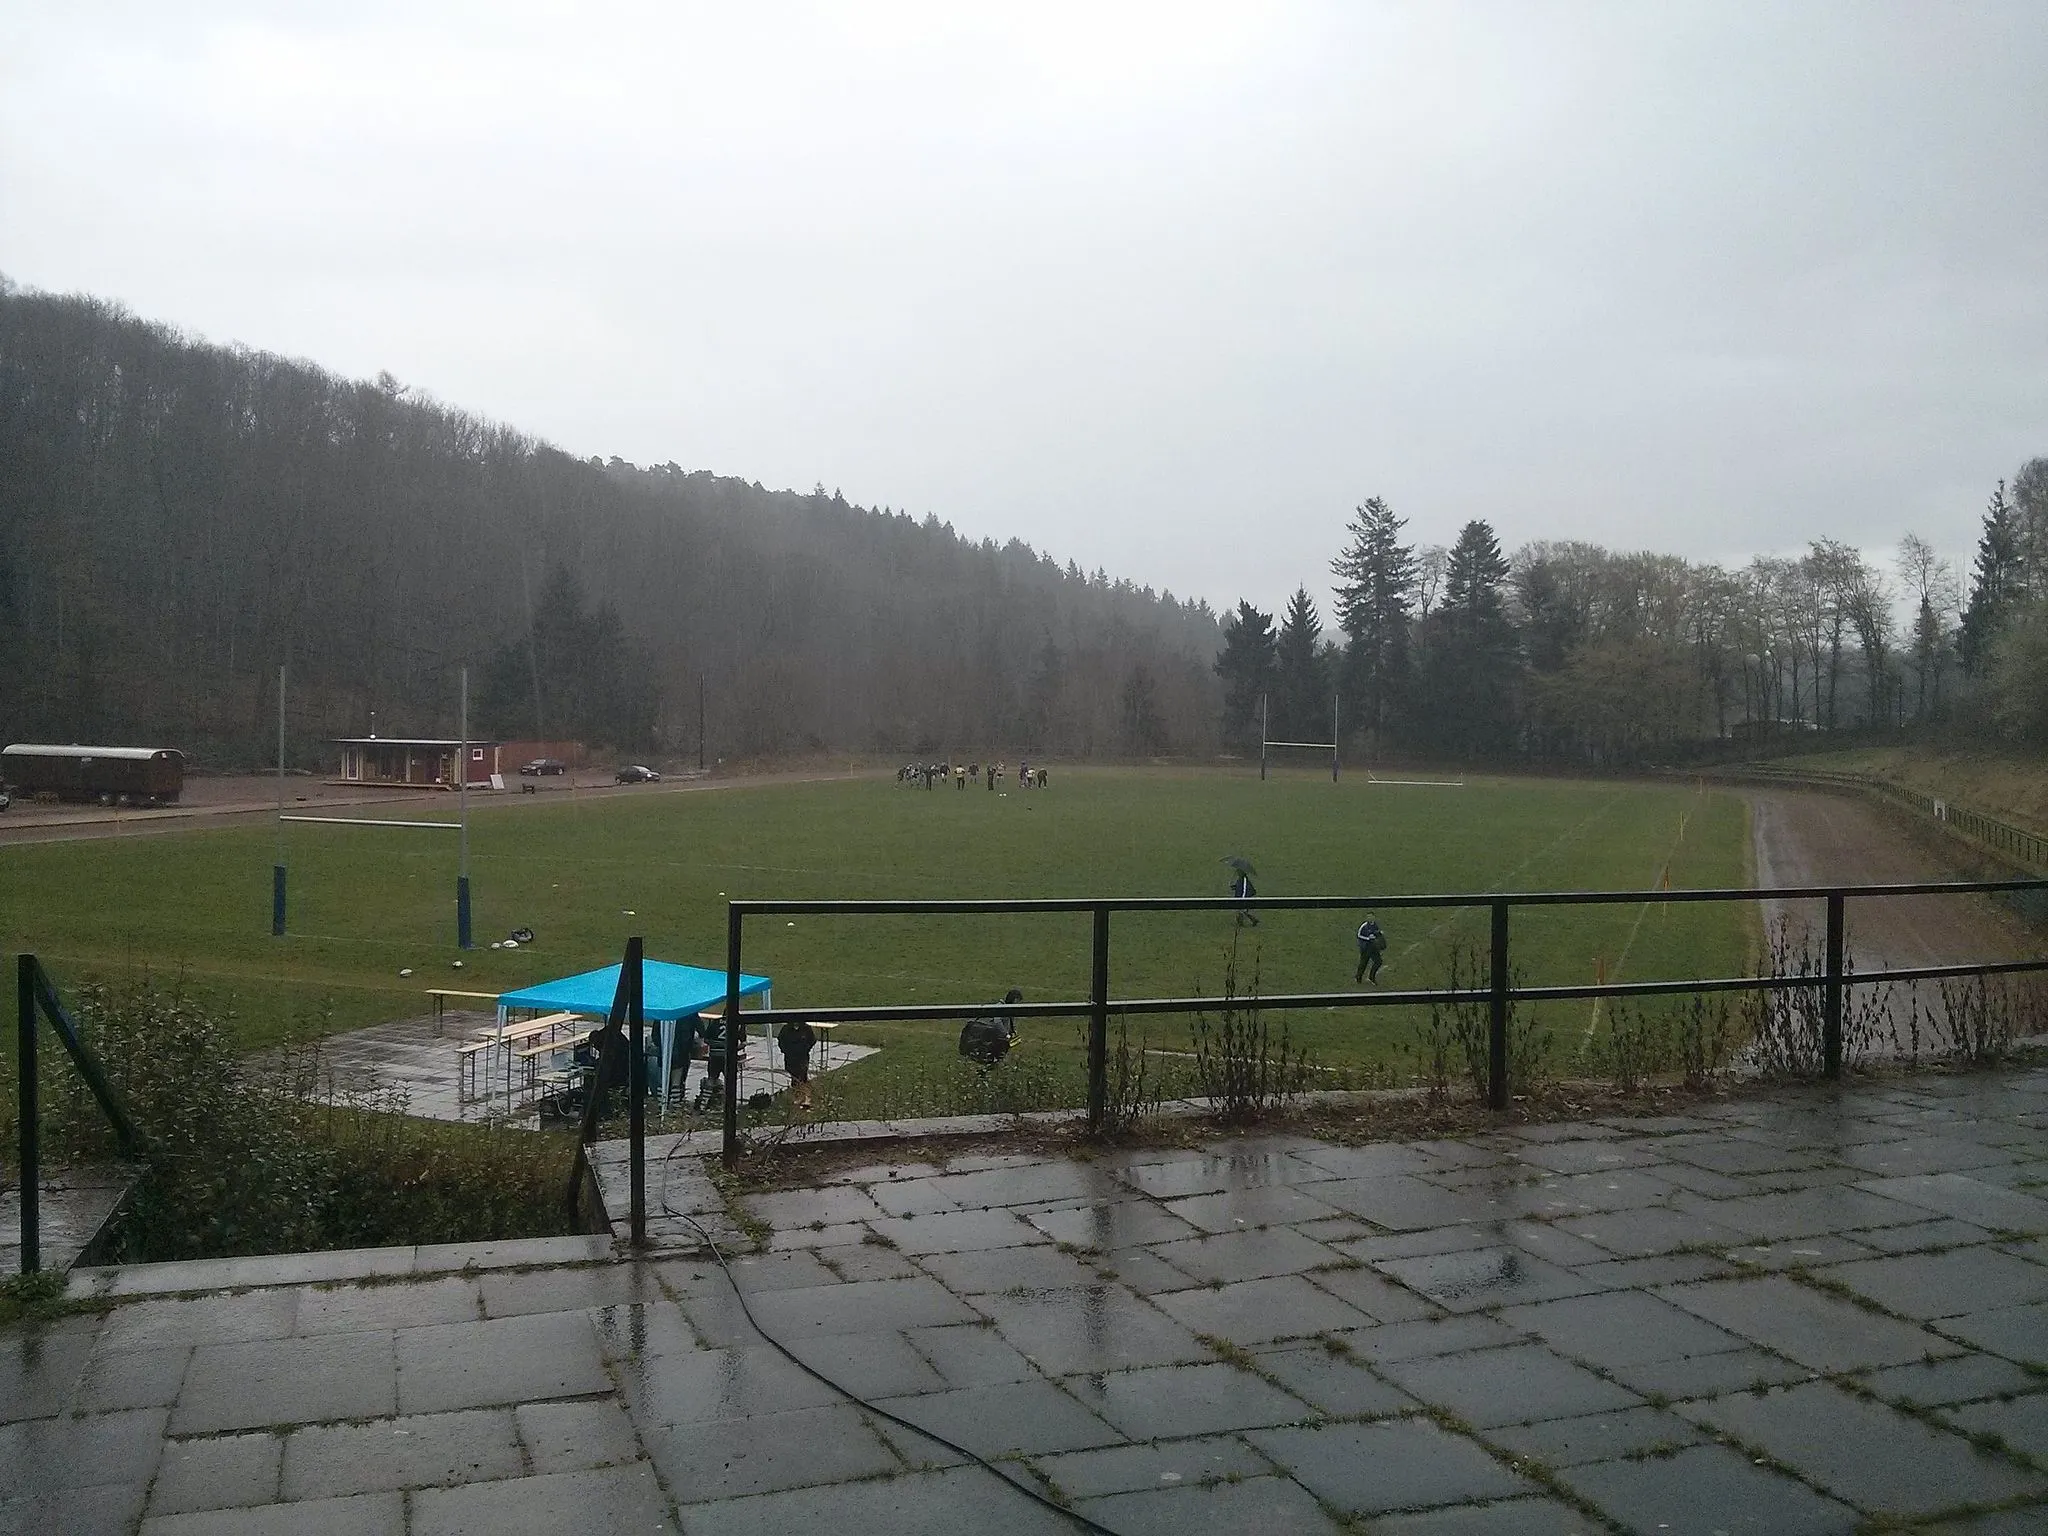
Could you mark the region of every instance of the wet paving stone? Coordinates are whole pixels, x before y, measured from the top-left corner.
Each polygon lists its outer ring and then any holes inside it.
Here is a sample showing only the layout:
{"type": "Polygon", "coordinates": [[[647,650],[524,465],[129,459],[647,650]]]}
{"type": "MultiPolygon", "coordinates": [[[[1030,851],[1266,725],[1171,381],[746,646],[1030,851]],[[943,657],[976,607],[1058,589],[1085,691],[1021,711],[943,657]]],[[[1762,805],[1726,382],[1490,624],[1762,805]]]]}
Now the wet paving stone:
{"type": "Polygon", "coordinates": [[[965,1210],[1048,1204],[1065,1200],[1114,1200],[1125,1193],[1125,1186],[1109,1172],[1082,1162],[1062,1160],[1035,1160],[1018,1166],[947,1175],[930,1181],[930,1192],[949,1198],[955,1208],[965,1210]]]}
{"type": "Polygon", "coordinates": [[[19,1326],[0,1337],[0,1424],[23,1419],[46,1417],[61,1412],[70,1404],[94,1359],[96,1329],[75,1325],[58,1328],[34,1325],[19,1326]]]}
{"type": "Polygon", "coordinates": [[[1512,1193],[1505,1202],[1516,1214],[1555,1219],[1612,1211],[1638,1209],[1657,1206],[1675,1193],[1675,1186],[1647,1172],[1630,1169],[1609,1173],[1589,1173],[1552,1178],[1512,1193]]]}
{"type": "Polygon", "coordinates": [[[1097,1282],[1099,1278],[1083,1260],[1043,1244],[1028,1247],[996,1249],[973,1253],[932,1255],[923,1260],[923,1268],[954,1295],[963,1297],[994,1292],[1071,1289],[1097,1282]]]}
{"type": "Polygon", "coordinates": [[[168,1407],[180,1392],[192,1352],[189,1346],[154,1350],[129,1350],[93,1357],[79,1380],[70,1405],[72,1413],[97,1414],[137,1408],[168,1407]]]}
{"type": "Polygon", "coordinates": [[[1832,1266],[1823,1273],[1891,1311],[1926,1320],[2025,1305],[2048,1299],[2048,1268],[1987,1248],[1970,1248],[1935,1254],[1918,1254],[1832,1266]]]}
{"type": "Polygon", "coordinates": [[[1862,1522],[1855,1509],[1819,1495],[1792,1478],[1768,1468],[1725,1446],[1703,1444],[1667,1457],[1602,1462],[1560,1469],[1557,1475],[1564,1484],[1636,1536],[1850,1536],[1862,1522]]]}
{"type": "Polygon", "coordinates": [[[1722,1251],[1738,1272],[1763,1271],[1810,1270],[1872,1257],[1873,1251],[1859,1243],[1834,1234],[1820,1235],[1762,1245],[1735,1245],[1722,1251]]]}
{"type": "Polygon", "coordinates": [[[482,1314],[477,1281],[449,1275],[438,1279],[367,1287],[308,1288],[301,1293],[293,1331],[301,1336],[371,1331],[391,1331],[401,1327],[479,1319],[482,1314]]]}
{"type": "Polygon", "coordinates": [[[170,1418],[170,1433],[188,1435],[301,1423],[390,1416],[398,1411],[397,1371],[392,1340],[389,1333],[355,1333],[198,1346],[170,1418]]]}
{"type": "Polygon", "coordinates": [[[623,1407],[612,1399],[593,1399],[522,1404],[514,1411],[519,1440],[525,1450],[531,1471],[539,1475],[629,1464],[641,1456],[641,1446],[623,1407]]]}
{"type": "Polygon", "coordinates": [[[1318,1410],[1333,1417],[1380,1417],[1413,1410],[1419,1404],[1364,1366],[1348,1352],[1338,1354],[1320,1343],[1264,1351],[1255,1356],[1260,1370],[1276,1378],[1286,1390],[1318,1410]]]}
{"type": "Polygon", "coordinates": [[[598,1308],[589,1313],[602,1358],[607,1362],[650,1359],[661,1355],[694,1352],[702,1347],[680,1305],[665,1300],[646,1304],[636,1303],[598,1308]]]}
{"type": "Polygon", "coordinates": [[[1517,1154],[1518,1161],[1552,1174],[1579,1174],[1647,1167],[1664,1161],[1650,1146],[1636,1143],[1580,1139],[1529,1146],[1517,1154]]]}
{"type": "Polygon", "coordinates": [[[1672,1254],[1681,1249],[1698,1245],[1726,1246],[1742,1242],[1745,1235],[1711,1221],[1693,1211],[1660,1207],[1616,1212],[1566,1219],[1558,1223],[1560,1228],[1613,1254],[1628,1257],[1643,1257],[1672,1254]]]}
{"type": "Polygon", "coordinates": [[[2032,1235],[2048,1234],[2048,1202],[1963,1175],[1952,1173],[1866,1181],[1858,1187],[1865,1191],[1995,1231],[2032,1235]]]}
{"type": "Polygon", "coordinates": [[[2048,1366],[2048,1305],[2030,1304],[1940,1320],[1935,1326],[1941,1333],[1986,1351],[2027,1365],[2048,1366]]]}
{"type": "MultiPolygon", "coordinates": [[[[657,1280],[660,1266],[632,1263],[567,1269],[487,1273],[477,1283],[486,1317],[499,1318],[561,1312],[663,1300],[665,1294],[657,1280]]],[[[405,1327],[462,1318],[423,1315],[391,1326],[405,1327]]],[[[301,1304],[302,1330],[305,1306],[301,1304]]]]}
{"type": "Polygon", "coordinates": [[[546,1536],[569,1531],[590,1532],[597,1536],[666,1536],[677,1531],[651,1465],[640,1463],[624,1467],[552,1474],[421,1491],[413,1495],[410,1536],[546,1536]]]}
{"type": "Polygon", "coordinates": [[[1099,1449],[1033,1458],[1036,1468],[1069,1498],[1082,1499],[1225,1479],[1238,1479],[1269,1474],[1272,1467],[1241,1439],[1233,1436],[1217,1436],[1099,1449]]]}
{"type": "Polygon", "coordinates": [[[1408,1418],[1367,1424],[1253,1431],[1245,1438],[1325,1502],[1348,1514],[1373,1514],[1508,1497],[1538,1491],[1470,1440],[1451,1434],[1425,1419],[1408,1418]]]}
{"type": "Polygon", "coordinates": [[[523,1456],[511,1410],[501,1409],[403,1417],[356,1424],[314,1426],[292,1432],[284,1442],[281,1482],[282,1498],[295,1501],[345,1496],[360,1493],[516,1477],[523,1471],[523,1456]]]}
{"type": "Polygon", "coordinates": [[[747,1196],[743,1203],[754,1216],[776,1228],[809,1226],[814,1223],[832,1225],[861,1222],[888,1214],[867,1192],[855,1187],[837,1185],[815,1190],[799,1190],[747,1196]]]}
{"type": "Polygon", "coordinates": [[[1272,1475],[1207,1486],[1188,1486],[1116,1495],[1079,1504],[1080,1512],[1125,1536],[1233,1536],[1250,1530],[1280,1536],[1341,1536],[1344,1528],[1325,1513],[1314,1497],[1292,1480],[1272,1475]]]}
{"type": "Polygon", "coordinates": [[[1635,1290],[1579,1297],[1507,1309],[1501,1321],[1540,1337],[1560,1351],[1603,1368],[1684,1358],[1743,1348],[1745,1341],[1653,1296],[1635,1290]]]}
{"type": "Polygon", "coordinates": [[[1843,1163],[1876,1175],[1891,1177],[1951,1172],[1964,1172],[2014,1162],[2013,1154],[1995,1146],[1963,1139],[1934,1136],[1917,1136],[1910,1138],[1849,1147],[1842,1154],[1843,1163]]]}
{"type": "Polygon", "coordinates": [[[1686,1194],[1673,1201],[1675,1207],[1699,1216],[1716,1227],[1734,1231],[1751,1241],[1775,1242],[1870,1227],[1916,1224],[1925,1218],[1921,1208],[1848,1186],[1834,1186],[1716,1201],[1686,1194]]]}
{"type": "Polygon", "coordinates": [[[1501,1228],[1499,1223],[1489,1220],[1482,1223],[1427,1228],[1328,1244],[1347,1256],[1369,1264],[1387,1258],[1407,1258],[1499,1245],[1501,1228]]]}
{"type": "Polygon", "coordinates": [[[1372,1523],[1372,1536],[1605,1536],[1608,1526],[1556,1500],[1545,1498],[1524,1498],[1477,1505],[1468,1505],[1411,1515],[1386,1517],[1372,1523]]]}
{"type": "Polygon", "coordinates": [[[407,1413],[425,1413],[608,1392],[612,1385],[599,1356],[595,1330],[587,1314],[575,1312],[408,1329],[396,1334],[399,1409],[407,1413]]]}
{"type": "Polygon", "coordinates": [[[652,1426],[700,1423],[828,1405],[841,1400],[839,1394],[766,1345],[738,1350],[702,1351],[621,1370],[621,1391],[630,1414],[643,1431],[652,1426]]]}
{"type": "Polygon", "coordinates": [[[1161,1294],[1155,1299],[1157,1306],[1197,1334],[1216,1337],[1241,1346],[1360,1327],[1373,1320],[1297,1275],[1161,1294]]]}
{"type": "Polygon", "coordinates": [[[1486,1430],[1485,1439],[1514,1455],[1530,1458],[1546,1466],[1557,1467],[1671,1451],[1702,1442],[1704,1437],[1696,1426],[1668,1411],[1642,1406],[1576,1417],[1550,1418],[1531,1423],[1503,1425],[1486,1430]]]}
{"type": "Polygon", "coordinates": [[[395,1491],[250,1508],[199,1512],[148,1518],[142,1523],[142,1536],[403,1536],[407,1529],[404,1495],[395,1491]]]}
{"type": "Polygon", "coordinates": [[[902,1464],[852,1405],[842,1403],[787,1413],[653,1430],[645,1436],[648,1451],[666,1487],[680,1505],[859,1479],[896,1472],[902,1464]]]}
{"type": "Polygon", "coordinates": [[[865,1399],[944,1390],[950,1385],[903,1334],[866,1332],[788,1341],[788,1348],[802,1363],[818,1371],[845,1392],[865,1399]]]}
{"type": "Polygon", "coordinates": [[[878,1406],[932,1433],[941,1434],[984,1457],[1057,1452],[1122,1443],[1126,1437],[1049,1381],[1033,1380],[878,1401],[878,1406]]]}
{"type": "Polygon", "coordinates": [[[959,1388],[1028,1380],[1038,1375],[1038,1367],[993,1328],[973,1325],[914,1330],[905,1335],[906,1342],[938,1373],[946,1387],[959,1388]]]}
{"type": "Polygon", "coordinates": [[[813,1251],[815,1258],[841,1280],[851,1282],[914,1277],[924,1273],[911,1258],[889,1247],[862,1240],[855,1246],[821,1248],[813,1251]]]}
{"type": "Polygon", "coordinates": [[[1116,1173],[1121,1182],[1157,1200],[1169,1201],[1221,1191],[1236,1191],[1328,1180],[1333,1176],[1325,1169],[1281,1153],[1244,1153],[1217,1155],[1190,1152],[1163,1161],[1122,1168],[1116,1173]]]}
{"type": "Polygon", "coordinates": [[[126,1349],[234,1343],[284,1338],[292,1333],[300,1297],[299,1289],[282,1289],[236,1295],[228,1294],[182,1299],[154,1299],[123,1305],[110,1314],[101,1330],[96,1348],[104,1352],[126,1349]]]}
{"type": "Polygon", "coordinates": [[[1319,1186],[1269,1185],[1230,1190],[1173,1201],[1166,1208],[1202,1231],[1213,1233],[1277,1226],[1332,1217],[1337,1211],[1310,1192],[1319,1186]]]}
{"type": "Polygon", "coordinates": [[[891,1218],[870,1223],[872,1229],[910,1256],[994,1249],[1051,1241],[1044,1233],[1005,1209],[980,1211],[945,1211],[900,1219],[891,1218]]]}
{"type": "Polygon", "coordinates": [[[166,1409],[154,1408],[75,1418],[50,1418],[18,1422],[0,1428],[0,1501],[38,1497],[69,1489],[106,1484],[146,1484],[156,1466],[167,1419],[166,1409]]]}
{"type": "Polygon", "coordinates": [[[1001,1337],[1049,1376],[1062,1376],[1146,1366],[1204,1361],[1213,1357],[1188,1326],[1117,1286],[1103,1285],[1077,1291],[1013,1298],[999,1295],[976,1298],[976,1304],[992,1319],[1001,1337]]]}
{"type": "Polygon", "coordinates": [[[2005,1401],[1994,1400],[1975,1402],[1946,1408],[1941,1416],[1963,1433],[1995,1435],[2008,1447],[2039,1464],[2048,1465],[2048,1397],[2037,1393],[2005,1401]]]}
{"type": "Polygon", "coordinates": [[[831,1531],[832,1536],[961,1536],[965,1532],[1000,1532],[1007,1536],[1073,1536],[1072,1519],[1035,1501],[982,1469],[964,1467],[867,1482],[790,1491],[691,1507],[692,1528],[722,1536],[783,1536],[807,1530],[831,1531]]]}
{"type": "Polygon", "coordinates": [[[1967,1354],[1931,1363],[1909,1364],[1866,1373],[1861,1379],[1867,1387],[1881,1397],[1921,1407],[1957,1404],[1990,1397],[2041,1391],[2048,1384],[2009,1360],[1993,1355],[1967,1354]]]}
{"type": "Polygon", "coordinates": [[[1527,1335],[1489,1316],[1465,1315],[1378,1326],[1337,1335],[1355,1356],[1375,1363],[1448,1354],[1525,1342],[1527,1335]]]}
{"type": "Polygon", "coordinates": [[[1675,1402],[1810,1380],[1815,1373],[1807,1367],[1758,1349],[1742,1349],[1670,1360],[1620,1364],[1609,1368],[1609,1372],[1620,1384],[1642,1396],[1675,1402]]]}
{"type": "Polygon", "coordinates": [[[1749,1280],[1725,1281],[1661,1289],[1657,1294],[1678,1307],[1817,1371],[1851,1371],[1904,1363],[1958,1352],[1936,1334],[1881,1316],[1778,1275],[1749,1280]]]}
{"type": "Polygon", "coordinates": [[[1734,1266],[1715,1254],[1675,1253],[1636,1259],[1613,1260],[1598,1264],[1572,1266],[1582,1278],[1613,1289],[1644,1288],[1730,1277],[1737,1273],[1734,1266]]]}
{"type": "Polygon", "coordinates": [[[1421,1177],[1398,1175],[1389,1177],[1337,1181],[1310,1187],[1319,1201],[1391,1231],[1412,1232],[1499,1220],[1514,1214],[1501,1200],[1519,1186],[1509,1181],[1499,1186],[1499,1194],[1482,1189],[1448,1190],[1421,1177]]]}
{"type": "Polygon", "coordinates": [[[1201,1230],[1151,1201],[1130,1199],[1024,1213],[1025,1219],[1056,1242],[1101,1252],[1166,1242],[1196,1236],[1201,1230]]]}
{"type": "Polygon", "coordinates": [[[1392,1174],[1430,1174],[1466,1164],[1438,1154],[1423,1146],[1390,1142],[1358,1146],[1311,1146],[1295,1154],[1297,1159],[1336,1179],[1380,1178],[1392,1174]]]}
{"type": "Polygon", "coordinates": [[[1511,1247],[1493,1247],[1407,1259],[1380,1260],[1374,1267],[1451,1311],[1469,1311],[1536,1302],[1595,1292],[1599,1286],[1569,1271],[1511,1247]]]}
{"type": "Polygon", "coordinates": [[[751,1296],[750,1306],[758,1326],[780,1341],[791,1342],[820,1335],[871,1332],[896,1332],[909,1328],[971,1322],[978,1316],[973,1309],[932,1278],[849,1283],[751,1296]]]}
{"type": "Polygon", "coordinates": [[[1150,1251],[1198,1282],[1229,1282],[1285,1275],[1344,1262],[1338,1253],[1283,1226],[1255,1231],[1234,1232],[1159,1245],[1150,1251]]]}
{"type": "Polygon", "coordinates": [[[1539,1345],[1519,1345],[1452,1356],[1388,1363],[1381,1368],[1391,1381],[1423,1402],[1448,1410],[1464,1421],[1481,1427],[1615,1411],[1639,1404],[1637,1396],[1539,1345]]]}
{"type": "Polygon", "coordinates": [[[1220,1363],[1153,1368],[1104,1375],[1068,1378],[1062,1383],[1070,1394],[1132,1440],[1187,1437],[1297,1422],[1316,1416],[1307,1404],[1236,1366],[1220,1363]]]}
{"type": "Polygon", "coordinates": [[[1817,1382],[1759,1394],[1741,1394],[1684,1406],[1685,1415],[1758,1448],[1843,1500],[1874,1514],[1918,1516],[1969,1504],[1991,1503],[2048,1490],[2048,1478],[1977,1450],[1961,1437],[1936,1430],[1919,1420],[1849,1394],[1830,1384],[1817,1382]]]}
{"type": "Polygon", "coordinates": [[[1311,1271],[1303,1277],[1379,1323],[1409,1322],[1442,1315],[1440,1308],[1404,1287],[1395,1284],[1365,1266],[1311,1271]]]}

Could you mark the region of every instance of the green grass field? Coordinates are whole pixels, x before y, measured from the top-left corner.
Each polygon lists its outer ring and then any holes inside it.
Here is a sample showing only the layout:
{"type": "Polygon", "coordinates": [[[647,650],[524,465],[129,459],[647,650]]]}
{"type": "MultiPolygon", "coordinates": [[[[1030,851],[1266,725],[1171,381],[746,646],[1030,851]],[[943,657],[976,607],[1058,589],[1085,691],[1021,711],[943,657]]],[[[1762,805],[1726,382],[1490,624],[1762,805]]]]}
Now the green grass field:
{"type": "MultiPolygon", "coordinates": [[[[63,987],[146,972],[231,1012],[247,1045],[421,1012],[428,985],[495,991],[615,961],[628,934],[644,934],[651,956],[723,966],[726,898],[1226,895],[1225,854],[1253,859],[1262,896],[1631,887],[1738,885],[1745,879],[1748,833],[1740,800],[1679,785],[1503,779],[1439,788],[1211,771],[1064,770],[1043,793],[906,789],[884,779],[483,805],[471,816],[477,938],[531,926],[539,942],[512,952],[479,948],[454,970],[454,834],[330,826],[290,828],[291,935],[268,936],[273,830],[267,826],[0,848],[0,930],[8,949],[36,951],[63,987]]],[[[776,920],[749,931],[746,967],[772,975],[779,1006],[984,1000],[1016,984],[1034,1001],[1085,996],[1089,960],[1086,916],[776,920]]],[[[1754,917],[1746,908],[1712,905],[1529,910],[1515,915],[1514,962],[1530,983],[1729,974],[1745,963],[1754,917]]],[[[1127,914],[1114,919],[1112,992],[1125,996],[1216,992],[1235,924],[1224,914],[1127,914]]],[[[1355,916],[1273,912],[1243,938],[1267,993],[1349,987],[1355,916]]],[[[1383,987],[1441,986],[1452,943],[1484,940],[1484,912],[1384,912],[1391,943],[1383,987]]],[[[1377,1061],[1406,1048],[1413,1024],[1388,1010],[1296,1015],[1296,1033],[1327,1063],[1377,1061]]],[[[949,1056],[956,1025],[880,1026],[846,1036],[892,1047],[847,1075],[949,1056]]],[[[1548,1017],[1567,1045],[1590,1023],[1581,1009],[1548,1017]]],[[[1038,1025],[1047,1046],[1069,1049],[1073,1026],[1038,1025]]]]}

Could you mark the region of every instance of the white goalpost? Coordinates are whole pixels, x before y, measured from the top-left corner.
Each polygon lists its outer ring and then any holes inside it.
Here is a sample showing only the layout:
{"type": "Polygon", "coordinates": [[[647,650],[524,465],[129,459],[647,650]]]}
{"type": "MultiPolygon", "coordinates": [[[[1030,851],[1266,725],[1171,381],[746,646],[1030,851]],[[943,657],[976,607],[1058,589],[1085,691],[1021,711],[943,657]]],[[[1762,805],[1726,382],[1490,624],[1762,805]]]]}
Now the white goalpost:
{"type": "Polygon", "coordinates": [[[1331,738],[1328,742],[1278,741],[1269,738],[1269,696],[1261,695],[1261,731],[1260,778],[1262,782],[1268,778],[1270,753],[1275,748],[1303,749],[1317,751],[1327,751],[1330,755],[1330,776],[1333,783],[1338,782],[1340,771],[1339,741],[1341,737],[1338,696],[1333,692],[1331,738]]]}

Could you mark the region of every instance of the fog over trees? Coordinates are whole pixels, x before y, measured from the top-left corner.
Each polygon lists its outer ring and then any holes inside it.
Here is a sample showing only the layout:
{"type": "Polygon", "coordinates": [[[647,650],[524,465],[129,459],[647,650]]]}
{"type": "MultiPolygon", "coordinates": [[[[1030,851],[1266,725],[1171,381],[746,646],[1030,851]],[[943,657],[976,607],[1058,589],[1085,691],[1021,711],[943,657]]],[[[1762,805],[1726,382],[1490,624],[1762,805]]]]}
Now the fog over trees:
{"type": "Polygon", "coordinates": [[[2034,459],[1989,495],[1973,569],[1960,573],[1916,534],[1882,557],[1827,539],[1733,569],[1565,540],[1505,551],[1488,521],[1470,521],[1447,548],[1411,541],[1398,509],[1373,496],[1333,530],[1334,610],[1323,615],[1303,584],[1276,615],[1242,600],[1227,614],[1009,542],[967,541],[942,522],[680,468],[580,459],[380,378],[358,382],[266,353],[200,344],[96,300],[16,291],[0,279],[0,736],[172,743],[222,766],[263,762],[274,739],[277,665],[290,664],[294,757],[317,767],[323,736],[452,732],[458,666],[470,666],[475,731],[695,756],[701,687],[713,757],[847,750],[920,756],[1256,753],[1263,719],[1274,739],[1327,740],[1334,701],[1348,749],[1450,760],[1626,767],[1754,741],[1926,726],[2048,744],[2048,459],[2034,459]]]}
{"type": "Polygon", "coordinates": [[[476,729],[516,737],[574,736],[628,750],[696,751],[700,678],[715,757],[831,749],[943,754],[1005,747],[1077,755],[1214,747],[1218,621],[1207,606],[1059,563],[1021,543],[970,542],[934,518],[853,506],[822,488],[801,496],[703,472],[581,459],[418,395],[389,378],[354,382],[276,355],[198,344],[99,301],[0,289],[0,728],[8,739],[163,740],[223,763],[260,762],[274,749],[277,665],[290,664],[294,753],[313,766],[318,738],[377,729],[383,735],[454,731],[458,665],[470,665],[476,729]]]}

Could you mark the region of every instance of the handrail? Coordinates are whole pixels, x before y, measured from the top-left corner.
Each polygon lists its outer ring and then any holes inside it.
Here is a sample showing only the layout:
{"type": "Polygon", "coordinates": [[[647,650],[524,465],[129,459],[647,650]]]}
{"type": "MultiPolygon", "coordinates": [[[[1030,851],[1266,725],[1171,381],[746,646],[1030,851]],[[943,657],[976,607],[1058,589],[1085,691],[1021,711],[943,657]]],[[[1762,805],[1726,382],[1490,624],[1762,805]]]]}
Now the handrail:
{"type": "MultiPolygon", "coordinates": [[[[1842,1074],[1844,1002],[1849,988],[1880,983],[2048,971],[2048,958],[1855,973],[1846,959],[1847,900],[2048,890],[2048,878],[2026,877],[1984,881],[1929,881],[1867,885],[1283,897],[1165,897],[909,900],[752,899],[728,902],[727,1042],[737,1041],[744,927],[747,917],[912,915],[1087,914],[1091,917],[1091,985],[1086,1000],[1029,1004],[920,1004],[769,1009],[746,1016],[766,1027],[801,1020],[838,1023],[973,1017],[996,1007],[1017,1017],[1088,1018],[1089,1125],[1098,1128],[1106,1114],[1107,1018],[1111,1012],[1157,1014],[1252,1006],[1276,1009],[1486,1004],[1488,1012],[1488,1104],[1498,1111],[1508,1105],[1508,1021],[1514,1003],[1818,988],[1822,991],[1822,1053],[1826,1077],[1842,1074]],[[1119,912],[1220,912],[1484,907],[1491,914],[1485,985],[1460,989],[1287,994],[1254,998],[1198,997],[1112,999],[1108,992],[1110,916],[1119,912]],[[1812,973],[1560,986],[1517,986],[1510,967],[1509,932],[1513,908],[1548,906],[1804,900],[1825,902],[1823,961],[1812,973]]],[[[723,1156],[730,1167],[740,1156],[736,1073],[727,1073],[723,1156]]]]}
{"type": "Polygon", "coordinates": [[[38,1017],[48,1022],[114,1130],[122,1156],[131,1160],[141,1156],[148,1146],[121,1097],[90,1050],[35,955],[24,953],[17,956],[18,1035],[17,1042],[19,1159],[21,1167],[21,1274],[40,1270],[40,1084],[38,1054],[38,1017]]]}

